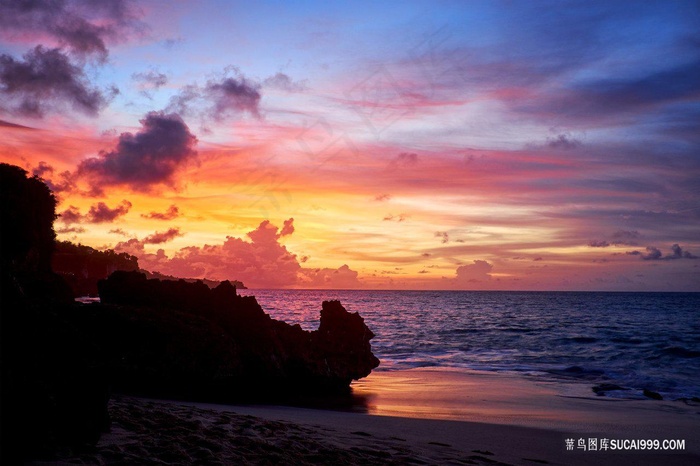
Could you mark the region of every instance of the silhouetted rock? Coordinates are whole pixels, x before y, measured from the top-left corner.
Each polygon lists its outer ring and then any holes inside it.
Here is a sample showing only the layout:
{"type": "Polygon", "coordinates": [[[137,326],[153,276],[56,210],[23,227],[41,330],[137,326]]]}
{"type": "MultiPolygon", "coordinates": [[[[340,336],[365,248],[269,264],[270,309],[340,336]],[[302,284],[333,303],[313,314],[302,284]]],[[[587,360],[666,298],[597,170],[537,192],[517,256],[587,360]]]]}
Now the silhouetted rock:
{"type": "Polygon", "coordinates": [[[643,390],[643,395],[648,398],[656,400],[663,400],[663,396],[660,394],[656,392],[646,389],[643,390]]]}
{"type": "MultiPolygon", "coordinates": [[[[228,373],[232,376],[204,376],[200,381],[189,381],[204,387],[211,385],[228,386],[232,395],[236,392],[261,390],[271,393],[298,388],[323,390],[347,387],[352,380],[367,376],[380,362],[371,352],[370,340],[374,335],[358,314],[347,312],[338,301],[323,302],[319,329],[313,332],[304,331],[298,326],[275,320],[265,313],[253,297],[239,297],[234,286],[227,281],[212,289],[198,282],[148,280],[143,273],[118,271],[98,283],[102,305],[129,306],[137,316],[143,309],[148,309],[149,315],[156,318],[155,326],[167,327],[174,317],[181,314],[200,319],[215,327],[232,352],[228,362],[235,361],[235,365],[212,371],[217,374],[228,373]]],[[[185,379],[184,374],[177,375],[179,365],[170,360],[178,357],[162,346],[159,350],[164,365],[171,366],[175,372],[163,380],[185,379]]],[[[168,345],[178,345],[176,338],[170,338],[168,345]]],[[[177,390],[176,386],[162,387],[163,390],[177,390]]],[[[201,356],[195,352],[188,357],[197,358],[201,356]]]]}
{"type": "Polygon", "coordinates": [[[604,396],[607,392],[612,391],[625,390],[629,390],[616,384],[608,383],[602,383],[592,387],[593,392],[594,392],[599,396],[604,396]]]}
{"type": "Polygon", "coordinates": [[[28,177],[22,168],[0,163],[0,297],[2,304],[0,313],[1,379],[1,464],[13,464],[38,455],[49,454],[57,448],[73,448],[95,443],[108,422],[107,409],[108,394],[107,373],[99,348],[93,345],[89,337],[76,330],[69,317],[76,309],[70,289],[63,279],[51,271],[51,256],[54,244],[55,199],[45,184],[35,177],[28,177]]]}
{"type": "Polygon", "coordinates": [[[321,372],[328,377],[338,379],[346,379],[349,383],[351,378],[356,380],[370,374],[371,370],[379,365],[379,360],[372,354],[370,340],[375,336],[370,329],[365,325],[364,320],[357,312],[353,313],[346,311],[339,301],[323,301],[319,328],[314,334],[314,339],[324,357],[321,372]]]}
{"type": "MultiPolygon", "coordinates": [[[[336,301],[324,302],[319,330],[312,332],[270,318],[253,297],[239,297],[235,285],[225,281],[212,288],[201,281],[149,279],[137,271],[116,271],[96,284],[102,302],[86,305],[75,302],[70,287],[51,268],[55,236],[53,228],[56,200],[44,183],[17,167],[0,163],[0,308],[1,384],[1,464],[14,464],[64,448],[74,449],[95,443],[109,423],[107,404],[111,387],[136,393],[229,400],[245,395],[278,396],[288,392],[347,388],[350,381],[368,375],[379,363],[369,347],[373,335],[357,313],[349,313],[336,301]]],[[[55,258],[67,274],[90,281],[110,270],[116,263],[133,269],[133,257],[62,243],[58,245],[63,256],[55,258]]]]}

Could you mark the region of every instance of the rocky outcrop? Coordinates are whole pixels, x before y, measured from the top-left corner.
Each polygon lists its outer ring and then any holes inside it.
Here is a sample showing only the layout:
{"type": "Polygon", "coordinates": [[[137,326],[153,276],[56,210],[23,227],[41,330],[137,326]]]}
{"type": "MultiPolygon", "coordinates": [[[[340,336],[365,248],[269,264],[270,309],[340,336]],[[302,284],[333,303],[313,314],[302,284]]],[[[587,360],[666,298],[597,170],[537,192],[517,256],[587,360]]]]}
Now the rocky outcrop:
{"type": "MultiPolygon", "coordinates": [[[[160,373],[161,387],[149,386],[156,391],[178,392],[177,385],[186,379],[187,391],[193,388],[199,392],[216,391],[225,398],[245,391],[277,395],[284,391],[303,390],[322,390],[347,388],[351,381],[367,376],[380,362],[372,353],[370,342],[374,335],[358,313],[350,313],[337,301],[323,302],[319,329],[310,333],[298,326],[275,320],[265,313],[254,297],[242,297],[236,293],[236,288],[226,281],[212,289],[200,282],[148,280],[143,273],[118,271],[98,283],[102,306],[113,306],[113,312],[130,314],[132,321],[138,322],[146,312],[152,324],[152,331],[157,333],[166,328],[172,328],[160,347],[150,347],[148,354],[158,353],[159,367],[150,367],[148,371],[160,373]],[[198,319],[199,327],[207,325],[219,348],[228,348],[218,357],[219,365],[206,348],[183,351],[179,349],[190,336],[192,324],[178,325],[179,331],[172,332],[173,321],[198,319]],[[205,360],[215,363],[205,371],[187,373],[187,364],[177,363],[183,353],[194,360],[205,360]]],[[[132,351],[122,360],[135,369],[146,354],[132,351]]],[[[135,339],[128,334],[137,330],[126,325],[122,339],[135,339]]],[[[124,379],[139,381],[139,373],[129,373],[124,379]]]]}
{"type": "Polygon", "coordinates": [[[369,341],[375,336],[366,325],[363,318],[356,312],[351,314],[341,305],[340,301],[324,301],[322,306],[319,329],[312,334],[314,344],[324,363],[319,372],[328,377],[337,378],[357,379],[365,377],[375,368],[379,365],[379,360],[373,355],[369,341]]]}
{"type": "Polygon", "coordinates": [[[79,448],[96,442],[108,423],[108,374],[99,350],[88,336],[78,331],[69,317],[76,310],[71,291],[63,279],[51,270],[51,260],[55,237],[53,228],[56,200],[46,185],[36,177],[28,177],[26,171],[18,167],[0,163],[0,382],[1,393],[0,464],[16,464],[39,455],[46,455],[58,449],[79,448]]]}

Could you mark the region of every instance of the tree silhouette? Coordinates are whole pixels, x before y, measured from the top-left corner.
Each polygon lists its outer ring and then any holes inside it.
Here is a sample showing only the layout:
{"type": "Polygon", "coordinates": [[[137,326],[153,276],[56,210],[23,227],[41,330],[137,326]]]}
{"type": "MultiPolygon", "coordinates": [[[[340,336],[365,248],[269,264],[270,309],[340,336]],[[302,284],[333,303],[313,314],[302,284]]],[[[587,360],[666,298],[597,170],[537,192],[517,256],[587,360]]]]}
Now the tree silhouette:
{"type": "Polygon", "coordinates": [[[53,224],[55,217],[56,199],[44,182],[37,177],[28,177],[26,171],[19,167],[0,162],[0,266],[4,272],[17,273],[45,273],[51,271],[51,254],[54,247],[55,235],[53,224]]]}

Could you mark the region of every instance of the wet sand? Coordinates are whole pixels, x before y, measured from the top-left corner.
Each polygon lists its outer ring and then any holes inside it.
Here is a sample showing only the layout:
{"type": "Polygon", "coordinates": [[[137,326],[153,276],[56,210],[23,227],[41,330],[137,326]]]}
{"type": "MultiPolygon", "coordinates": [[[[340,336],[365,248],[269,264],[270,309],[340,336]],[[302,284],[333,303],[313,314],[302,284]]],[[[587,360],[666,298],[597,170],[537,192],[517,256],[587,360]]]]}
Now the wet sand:
{"type": "Polygon", "coordinates": [[[35,464],[353,464],[361,465],[398,464],[568,464],[683,465],[700,464],[700,406],[651,400],[619,400],[588,396],[585,384],[563,384],[543,382],[502,374],[449,371],[416,370],[392,372],[377,372],[354,385],[355,409],[341,411],[281,406],[238,406],[158,400],[118,396],[109,403],[114,425],[111,432],[103,436],[96,450],[79,456],[66,456],[59,462],[35,464]],[[684,452],[627,452],[566,450],[567,438],[576,440],[592,438],[627,439],[685,439],[684,452]]]}

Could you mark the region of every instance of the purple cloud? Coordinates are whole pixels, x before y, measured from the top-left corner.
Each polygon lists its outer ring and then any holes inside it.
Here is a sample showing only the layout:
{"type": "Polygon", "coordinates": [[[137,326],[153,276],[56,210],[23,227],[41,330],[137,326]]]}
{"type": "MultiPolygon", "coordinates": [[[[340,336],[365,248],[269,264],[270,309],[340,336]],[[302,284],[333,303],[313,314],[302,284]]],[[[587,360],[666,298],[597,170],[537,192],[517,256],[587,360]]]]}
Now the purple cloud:
{"type": "Polygon", "coordinates": [[[299,92],[303,91],[307,89],[306,83],[302,81],[303,82],[296,82],[292,80],[289,76],[283,73],[279,72],[274,75],[265,79],[263,82],[264,86],[281,90],[289,92],[299,92]]]}
{"type": "Polygon", "coordinates": [[[68,224],[77,223],[81,221],[82,217],[77,207],[71,205],[65,210],[59,214],[59,218],[63,223],[68,224]]]}
{"type": "Polygon", "coordinates": [[[246,78],[236,68],[230,67],[226,71],[234,70],[235,76],[227,76],[217,79],[209,80],[203,88],[196,84],[184,85],[179,92],[171,98],[167,107],[168,111],[188,116],[198,117],[204,124],[210,121],[221,121],[233,115],[237,115],[247,112],[256,118],[260,117],[259,105],[261,98],[260,85],[246,78]]]}
{"type": "Polygon", "coordinates": [[[0,55],[0,95],[3,101],[0,105],[0,109],[14,115],[29,117],[42,117],[47,111],[54,110],[69,106],[88,115],[95,116],[118,91],[114,88],[106,94],[90,85],[82,68],[72,63],[67,55],[58,49],[48,49],[38,46],[25,54],[22,61],[5,54],[0,55]]]}
{"type": "Polygon", "coordinates": [[[226,78],[220,81],[210,81],[205,88],[205,95],[212,101],[213,105],[211,114],[215,120],[221,120],[232,112],[242,112],[247,111],[255,117],[259,117],[259,104],[261,97],[259,90],[260,86],[253,83],[241,76],[226,78]]]}
{"type": "Polygon", "coordinates": [[[664,256],[661,250],[652,246],[648,246],[646,249],[646,254],[636,250],[627,252],[628,255],[639,255],[644,260],[654,261],[657,260],[666,260],[689,259],[695,259],[699,258],[688,251],[684,251],[678,244],[673,244],[671,248],[671,253],[664,256]]]}
{"type": "Polygon", "coordinates": [[[547,147],[554,149],[561,149],[568,150],[577,148],[581,145],[580,141],[566,134],[560,134],[554,138],[547,138],[547,147]]]}
{"type": "Polygon", "coordinates": [[[109,208],[104,202],[100,202],[90,207],[89,211],[85,218],[89,223],[108,223],[113,221],[129,212],[132,205],[129,201],[123,200],[121,204],[114,208],[109,208]]]}
{"type": "Polygon", "coordinates": [[[141,121],[142,129],[136,133],[125,132],[120,135],[116,148],[108,152],[101,152],[99,156],[82,161],[78,169],[78,174],[90,178],[95,188],[104,185],[126,185],[138,191],[149,191],[153,185],[162,184],[173,186],[174,176],[178,169],[196,157],[197,153],[194,149],[197,140],[179,115],[160,112],[150,112],[141,121]]]}
{"type": "Polygon", "coordinates": [[[456,280],[463,283],[468,282],[475,282],[492,279],[490,274],[494,266],[485,260],[474,260],[472,264],[463,265],[458,267],[456,270],[456,280]]]}
{"type": "Polygon", "coordinates": [[[130,30],[139,30],[142,26],[136,16],[136,11],[129,0],[33,0],[29,1],[1,0],[0,5],[0,37],[10,40],[26,40],[27,36],[34,36],[38,39],[48,37],[53,39],[79,57],[95,56],[100,60],[105,60],[108,54],[106,43],[107,40],[118,41],[130,30]]]}
{"type": "Polygon", "coordinates": [[[93,223],[107,223],[112,222],[118,218],[128,213],[132,206],[131,202],[124,200],[117,206],[111,209],[105,202],[99,202],[91,206],[87,214],[81,214],[78,208],[72,205],[58,215],[64,224],[68,224],[84,222],[93,223]]]}
{"type": "Polygon", "coordinates": [[[156,232],[150,235],[143,239],[143,244],[161,244],[172,240],[178,237],[183,236],[179,228],[171,228],[166,231],[162,232],[156,232]]]}
{"type": "Polygon", "coordinates": [[[132,79],[137,83],[138,87],[141,91],[141,94],[149,98],[152,98],[152,91],[156,91],[168,83],[168,77],[164,74],[150,69],[149,71],[136,73],[132,74],[132,79]]]}

